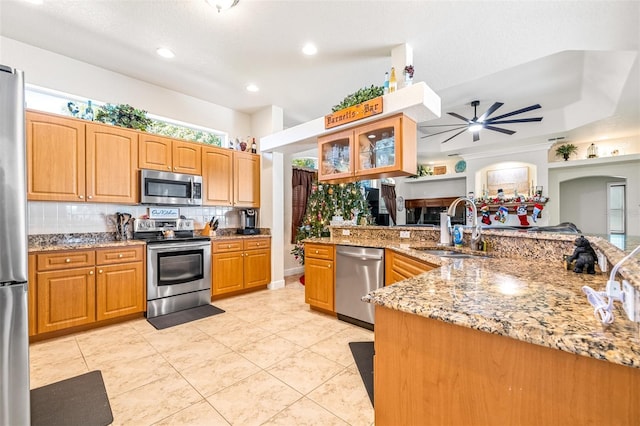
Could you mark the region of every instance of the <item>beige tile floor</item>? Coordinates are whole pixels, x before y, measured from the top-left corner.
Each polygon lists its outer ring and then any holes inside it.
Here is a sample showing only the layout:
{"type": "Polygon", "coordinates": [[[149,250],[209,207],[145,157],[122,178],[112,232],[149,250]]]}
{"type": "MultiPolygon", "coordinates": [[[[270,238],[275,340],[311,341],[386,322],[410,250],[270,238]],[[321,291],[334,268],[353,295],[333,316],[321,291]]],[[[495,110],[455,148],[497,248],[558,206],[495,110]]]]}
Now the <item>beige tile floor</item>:
{"type": "Polygon", "coordinates": [[[372,332],[310,310],[304,302],[304,288],[295,277],[288,277],[285,289],[266,290],[213,302],[226,313],[159,331],[142,318],[111,326],[33,344],[30,348],[31,387],[34,388],[98,369],[102,372],[114,417],[114,425],[370,425],[374,422],[373,410],[348,346],[348,342],[374,340],[372,332]]]}

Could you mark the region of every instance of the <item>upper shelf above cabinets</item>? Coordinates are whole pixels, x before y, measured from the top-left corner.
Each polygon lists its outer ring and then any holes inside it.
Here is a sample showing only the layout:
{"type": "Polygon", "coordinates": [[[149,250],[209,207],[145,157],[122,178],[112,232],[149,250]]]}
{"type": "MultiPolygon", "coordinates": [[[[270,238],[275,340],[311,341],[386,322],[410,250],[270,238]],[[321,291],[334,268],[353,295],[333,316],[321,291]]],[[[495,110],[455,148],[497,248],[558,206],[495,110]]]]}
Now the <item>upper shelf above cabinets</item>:
{"type": "Polygon", "coordinates": [[[393,116],[338,132],[323,136],[318,138],[319,171],[318,176],[319,181],[336,183],[357,180],[410,175],[415,174],[417,168],[416,145],[416,123],[401,113],[393,116]]]}

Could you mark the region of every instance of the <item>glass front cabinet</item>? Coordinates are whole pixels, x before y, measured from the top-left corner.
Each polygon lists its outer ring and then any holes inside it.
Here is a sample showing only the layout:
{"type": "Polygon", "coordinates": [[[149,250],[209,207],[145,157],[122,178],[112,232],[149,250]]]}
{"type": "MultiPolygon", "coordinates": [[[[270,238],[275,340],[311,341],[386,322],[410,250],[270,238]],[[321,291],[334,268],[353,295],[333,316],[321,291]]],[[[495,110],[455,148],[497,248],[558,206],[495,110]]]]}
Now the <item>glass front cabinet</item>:
{"type": "Polygon", "coordinates": [[[409,175],[415,175],[417,169],[416,146],[417,142],[416,123],[402,114],[393,116],[324,136],[318,138],[319,154],[321,158],[318,177],[320,181],[341,181],[409,175]]]}

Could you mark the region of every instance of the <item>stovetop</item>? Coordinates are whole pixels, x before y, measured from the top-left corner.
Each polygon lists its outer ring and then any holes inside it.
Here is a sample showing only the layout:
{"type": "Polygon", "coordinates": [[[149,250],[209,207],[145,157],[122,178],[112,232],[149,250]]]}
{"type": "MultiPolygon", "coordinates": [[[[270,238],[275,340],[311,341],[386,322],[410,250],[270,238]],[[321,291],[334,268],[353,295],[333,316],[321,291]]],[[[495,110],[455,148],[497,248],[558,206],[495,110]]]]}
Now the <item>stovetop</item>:
{"type": "Polygon", "coordinates": [[[194,241],[209,241],[209,237],[198,236],[194,236],[194,221],[190,219],[141,219],[134,222],[134,229],[133,238],[139,240],[145,241],[149,244],[156,244],[176,242],[194,241]]]}

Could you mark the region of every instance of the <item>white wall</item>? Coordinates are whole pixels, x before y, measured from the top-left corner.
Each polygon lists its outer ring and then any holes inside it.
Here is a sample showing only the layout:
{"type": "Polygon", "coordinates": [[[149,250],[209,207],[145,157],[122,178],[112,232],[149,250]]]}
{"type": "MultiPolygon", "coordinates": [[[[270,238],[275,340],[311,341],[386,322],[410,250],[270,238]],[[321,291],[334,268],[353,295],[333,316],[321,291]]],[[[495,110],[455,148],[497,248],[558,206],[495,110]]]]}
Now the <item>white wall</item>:
{"type": "Polygon", "coordinates": [[[251,117],[222,106],[177,92],[82,62],[45,50],[4,37],[0,37],[0,63],[23,70],[27,83],[99,101],[113,103],[126,103],[153,114],[222,131],[227,133],[232,137],[252,134],[251,117]]]}
{"type": "Polygon", "coordinates": [[[584,234],[607,234],[608,229],[607,216],[608,211],[607,206],[607,184],[614,182],[625,182],[626,180],[621,178],[601,176],[591,176],[565,181],[560,183],[560,213],[559,218],[560,222],[573,222],[584,234]]]}
{"type": "MultiPolygon", "coordinates": [[[[569,165],[562,167],[549,169],[549,196],[553,199],[558,199],[563,195],[560,191],[561,183],[577,179],[596,176],[622,178],[626,179],[626,201],[627,213],[626,217],[627,235],[632,236],[640,236],[640,160],[625,161],[621,161],[616,163],[607,163],[573,166],[569,165]]],[[[551,217],[557,221],[566,214],[563,210],[561,217],[560,203],[554,203],[550,208],[551,217]]],[[[592,204],[589,193],[581,196],[578,204],[585,206],[592,204]]]]}

